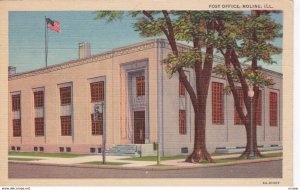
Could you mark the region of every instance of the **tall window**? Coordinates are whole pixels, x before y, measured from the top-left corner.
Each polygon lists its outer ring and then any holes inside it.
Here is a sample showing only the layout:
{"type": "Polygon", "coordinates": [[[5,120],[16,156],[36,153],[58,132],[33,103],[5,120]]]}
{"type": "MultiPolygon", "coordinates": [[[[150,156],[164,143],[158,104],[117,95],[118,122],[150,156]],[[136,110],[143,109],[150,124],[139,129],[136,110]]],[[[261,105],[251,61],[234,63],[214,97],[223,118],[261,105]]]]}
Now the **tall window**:
{"type": "Polygon", "coordinates": [[[186,134],[186,114],[185,110],[179,110],[179,134],[186,134]]]}
{"type": "Polygon", "coordinates": [[[136,92],[137,96],[144,96],[145,94],[145,77],[143,76],[138,76],[140,77],[136,77],[136,92]]]}
{"type": "Polygon", "coordinates": [[[61,122],[61,135],[64,136],[71,136],[72,134],[72,107],[71,109],[72,103],[72,85],[66,84],[64,84],[64,87],[60,87],[60,91],[61,109],[61,118],[60,116],[61,122]]]}
{"type": "Polygon", "coordinates": [[[91,97],[91,101],[94,102],[99,102],[104,100],[104,81],[98,81],[100,82],[96,82],[90,83],[91,97]]]}
{"type": "Polygon", "coordinates": [[[224,124],[224,101],[223,88],[223,83],[213,82],[212,83],[212,123],[215,124],[224,124]]]}
{"type": "Polygon", "coordinates": [[[44,103],[44,92],[43,90],[39,90],[34,92],[34,99],[35,117],[35,136],[44,136],[44,115],[43,111],[44,103]]]}
{"type": "Polygon", "coordinates": [[[185,87],[183,83],[179,80],[179,94],[180,96],[184,96],[185,94],[185,87]]]}
{"type": "Polygon", "coordinates": [[[67,86],[69,87],[64,87],[60,88],[60,95],[61,105],[70,105],[71,103],[71,86],[67,86]]]}
{"type": "Polygon", "coordinates": [[[13,119],[13,136],[16,137],[20,137],[21,135],[21,119],[13,119]]]}
{"type": "Polygon", "coordinates": [[[36,108],[40,107],[44,107],[44,91],[35,91],[34,94],[34,107],[36,108]]]}
{"type": "Polygon", "coordinates": [[[44,136],[44,118],[42,117],[38,118],[35,118],[35,136],[44,136]]]}
{"type": "Polygon", "coordinates": [[[260,89],[259,94],[257,105],[255,115],[256,113],[256,125],[260,125],[261,127],[262,123],[262,93],[260,89]]]}
{"type": "Polygon", "coordinates": [[[91,114],[92,130],[92,135],[102,135],[103,133],[103,114],[101,113],[98,114],[98,118],[96,121],[94,118],[94,114],[91,114]]]}
{"type": "Polygon", "coordinates": [[[61,116],[61,135],[64,136],[71,136],[71,116],[61,116]]]}
{"type": "Polygon", "coordinates": [[[19,111],[20,109],[20,94],[15,94],[17,95],[12,95],[12,111],[19,111]]]}
{"type": "Polygon", "coordinates": [[[270,95],[269,100],[270,100],[269,104],[269,108],[270,122],[270,126],[277,126],[277,117],[278,113],[277,108],[278,105],[277,100],[277,93],[273,92],[270,92],[270,95]]]}
{"type": "Polygon", "coordinates": [[[12,104],[13,120],[12,119],[13,127],[13,136],[16,137],[20,137],[21,135],[21,111],[20,113],[21,107],[21,95],[19,94],[15,94],[11,96],[12,100],[12,104]]]}
{"type": "MultiPolygon", "coordinates": [[[[237,91],[237,95],[239,104],[242,109],[244,108],[243,95],[243,90],[240,88],[238,88],[237,91]]],[[[234,124],[237,125],[242,125],[243,123],[239,116],[239,115],[235,107],[235,104],[234,107],[235,112],[234,117],[234,124]]]]}

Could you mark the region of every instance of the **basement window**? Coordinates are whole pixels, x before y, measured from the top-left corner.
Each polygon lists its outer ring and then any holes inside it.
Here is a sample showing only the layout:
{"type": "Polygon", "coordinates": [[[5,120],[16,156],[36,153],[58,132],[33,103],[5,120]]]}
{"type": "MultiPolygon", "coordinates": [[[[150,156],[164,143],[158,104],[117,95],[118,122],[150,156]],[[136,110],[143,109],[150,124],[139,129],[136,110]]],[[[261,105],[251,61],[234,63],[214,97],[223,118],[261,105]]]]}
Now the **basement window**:
{"type": "Polygon", "coordinates": [[[43,152],[44,151],[44,147],[39,147],[39,151],[43,152]]]}
{"type": "Polygon", "coordinates": [[[102,153],[102,152],[101,148],[98,148],[98,153],[102,153]]]}
{"type": "Polygon", "coordinates": [[[15,146],[12,146],[11,149],[13,151],[15,151],[16,150],[15,146]]]}
{"type": "Polygon", "coordinates": [[[64,147],[59,147],[59,151],[62,152],[64,152],[64,147]]]}
{"type": "Polygon", "coordinates": [[[19,147],[17,147],[17,151],[20,151],[22,149],[19,147]]]}
{"type": "Polygon", "coordinates": [[[90,148],[90,153],[95,153],[96,149],[94,148],[90,148]]]}
{"type": "Polygon", "coordinates": [[[71,152],[71,148],[70,147],[66,147],[66,152],[71,152]]]}
{"type": "Polygon", "coordinates": [[[181,153],[185,154],[188,153],[188,147],[182,147],[181,149],[181,153]]]}
{"type": "Polygon", "coordinates": [[[38,147],[34,147],[34,151],[38,151],[38,147]]]}

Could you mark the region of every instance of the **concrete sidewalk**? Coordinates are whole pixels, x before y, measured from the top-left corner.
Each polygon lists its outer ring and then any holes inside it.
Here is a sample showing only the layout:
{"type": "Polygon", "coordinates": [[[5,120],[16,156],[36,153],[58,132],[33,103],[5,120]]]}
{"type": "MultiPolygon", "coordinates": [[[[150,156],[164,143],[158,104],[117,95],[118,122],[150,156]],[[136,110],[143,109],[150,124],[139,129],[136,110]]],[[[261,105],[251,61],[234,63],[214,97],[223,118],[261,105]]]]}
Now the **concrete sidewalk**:
{"type": "MultiPolygon", "coordinates": [[[[39,160],[25,161],[12,161],[15,162],[19,162],[42,164],[47,164],[72,165],[76,165],[88,162],[102,161],[102,156],[100,155],[91,155],[89,156],[85,156],[70,158],[45,157],[27,156],[9,156],[9,158],[24,158],[37,159],[39,160]]],[[[131,168],[136,168],[152,166],[156,165],[156,161],[142,161],[122,160],[125,158],[129,158],[131,157],[123,156],[107,156],[106,159],[107,163],[108,162],[129,163],[127,164],[118,166],[118,167],[131,168]]],[[[197,164],[184,162],[184,159],[178,159],[176,160],[169,160],[161,161],[160,164],[168,166],[185,167],[192,167],[200,164],[197,164]]],[[[235,158],[241,155],[239,154],[230,154],[228,155],[212,156],[213,159],[231,158],[235,158]]],[[[279,153],[283,151],[269,151],[267,152],[262,152],[262,154],[279,153]]]]}

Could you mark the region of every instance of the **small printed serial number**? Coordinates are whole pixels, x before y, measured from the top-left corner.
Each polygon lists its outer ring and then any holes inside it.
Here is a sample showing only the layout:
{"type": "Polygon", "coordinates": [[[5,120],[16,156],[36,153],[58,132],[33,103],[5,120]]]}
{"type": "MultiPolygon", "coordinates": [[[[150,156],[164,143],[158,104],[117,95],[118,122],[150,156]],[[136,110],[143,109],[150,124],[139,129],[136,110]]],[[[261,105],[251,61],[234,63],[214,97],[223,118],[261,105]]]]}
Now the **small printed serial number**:
{"type": "Polygon", "coordinates": [[[277,185],[281,183],[278,181],[264,181],[263,184],[266,185],[277,185]]]}

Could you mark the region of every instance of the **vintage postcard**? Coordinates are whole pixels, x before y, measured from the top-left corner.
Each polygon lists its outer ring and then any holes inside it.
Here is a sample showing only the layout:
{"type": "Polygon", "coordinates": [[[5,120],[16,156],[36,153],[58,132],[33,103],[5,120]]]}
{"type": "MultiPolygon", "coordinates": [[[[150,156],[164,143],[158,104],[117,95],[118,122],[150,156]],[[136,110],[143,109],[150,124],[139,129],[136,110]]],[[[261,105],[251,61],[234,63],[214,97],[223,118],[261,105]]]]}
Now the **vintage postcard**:
{"type": "Polygon", "coordinates": [[[190,1],[183,3],[179,1],[105,1],[24,1],[0,1],[1,11],[1,107],[1,185],[53,185],[53,180],[58,185],[211,185],[231,185],[292,186],[292,127],[292,67],[292,2],[287,0],[277,1],[190,1]]]}

